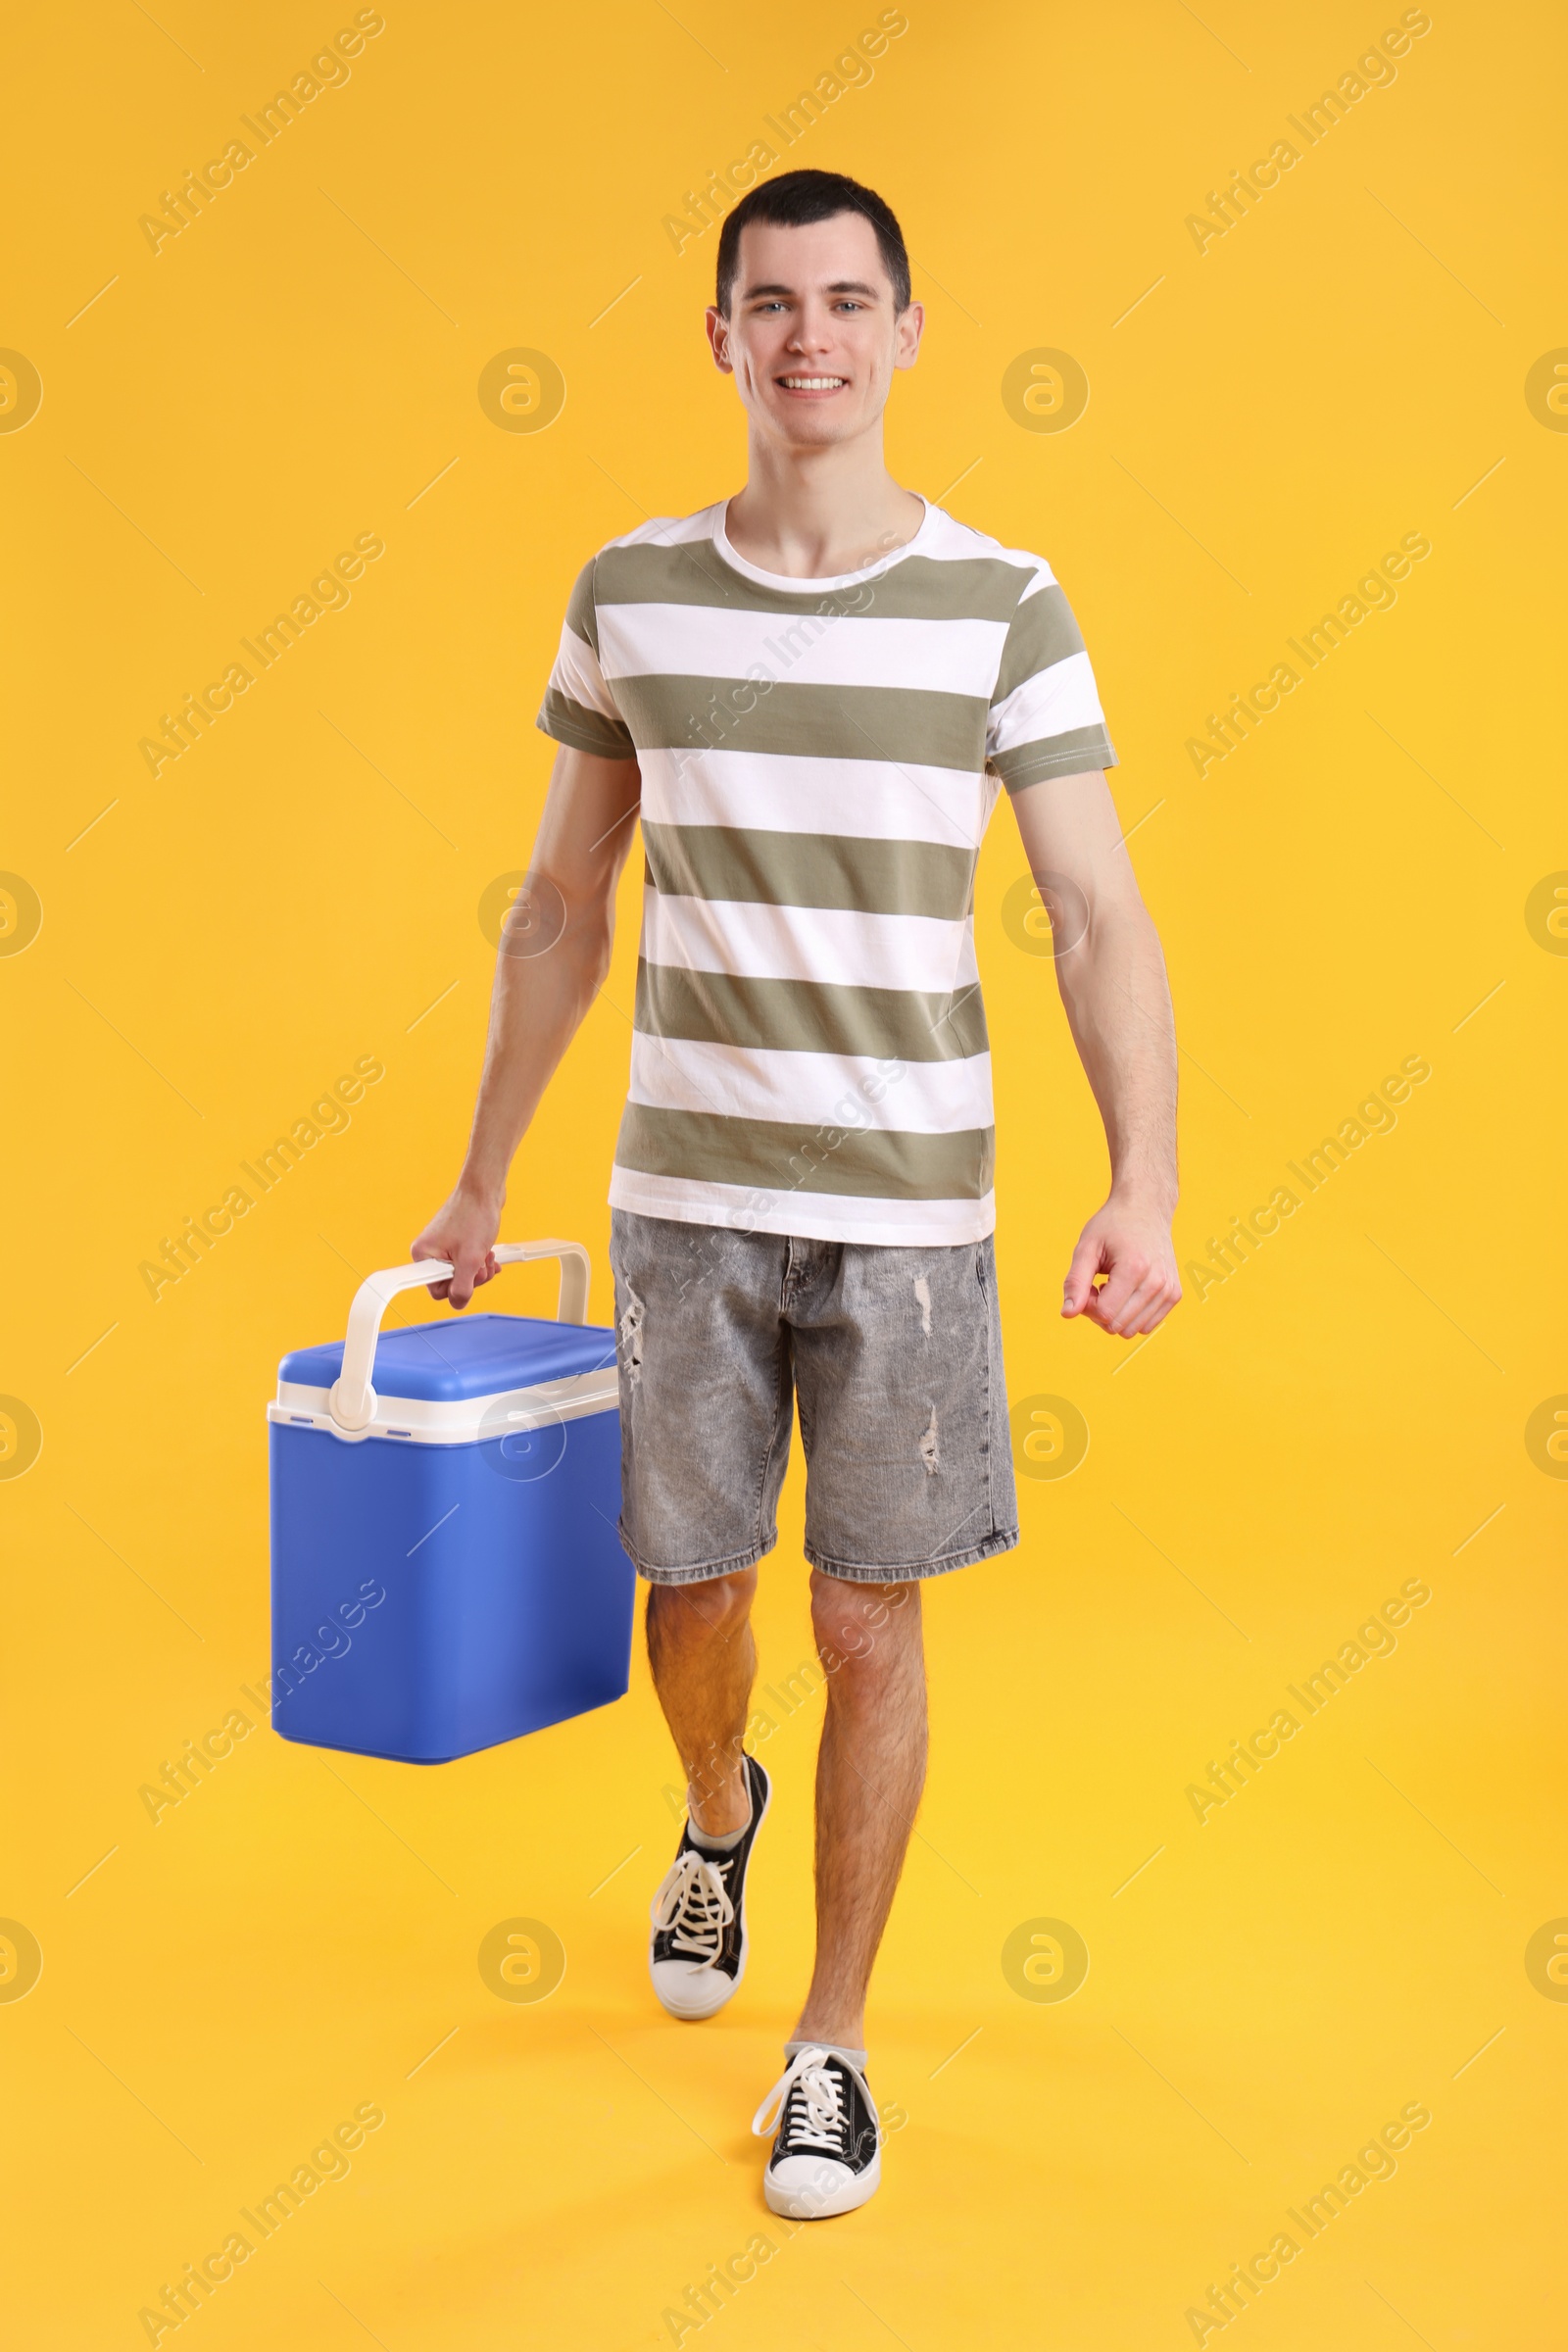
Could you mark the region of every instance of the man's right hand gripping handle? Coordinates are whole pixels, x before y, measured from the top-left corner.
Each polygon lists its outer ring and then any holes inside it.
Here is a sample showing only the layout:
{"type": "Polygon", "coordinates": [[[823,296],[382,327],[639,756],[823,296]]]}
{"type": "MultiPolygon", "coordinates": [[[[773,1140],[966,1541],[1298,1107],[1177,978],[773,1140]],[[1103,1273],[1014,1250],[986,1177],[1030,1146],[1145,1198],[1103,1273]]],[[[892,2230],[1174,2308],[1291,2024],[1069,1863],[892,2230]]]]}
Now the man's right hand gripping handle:
{"type": "Polygon", "coordinates": [[[460,1186],[413,1244],[410,1254],[414,1261],[429,1258],[449,1261],[455,1270],[450,1278],[428,1285],[432,1298],[449,1300],[454,1309],[466,1308],[475,1289],[494,1278],[498,1270],[492,1250],[499,1230],[502,1203],[466,1192],[460,1186]]]}

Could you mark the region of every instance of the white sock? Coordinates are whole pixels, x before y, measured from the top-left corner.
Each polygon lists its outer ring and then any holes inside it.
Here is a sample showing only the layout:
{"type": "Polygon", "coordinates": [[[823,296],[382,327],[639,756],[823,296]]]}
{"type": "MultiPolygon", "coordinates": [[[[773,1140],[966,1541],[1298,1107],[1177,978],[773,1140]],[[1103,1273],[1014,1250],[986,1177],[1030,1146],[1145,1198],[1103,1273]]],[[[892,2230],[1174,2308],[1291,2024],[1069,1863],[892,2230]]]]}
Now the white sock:
{"type": "Polygon", "coordinates": [[[852,2065],[863,2078],[867,2062],[867,2052],[863,2049],[854,2049],[846,2046],[814,2041],[809,2037],[803,2037],[785,2042],[786,2063],[792,2062],[804,2050],[814,2047],[823,2049],[852,2065]]]}
{"type": "Polygon", "coordinates": [[[754,1808],[752,1808],[745,1823],[733,1832],[717,1835],[707,1832],[688,1816],[688,1828],[692,1842],[705,1851],[721,1852],[734,1850],[751,1828],[754,1808]]]}

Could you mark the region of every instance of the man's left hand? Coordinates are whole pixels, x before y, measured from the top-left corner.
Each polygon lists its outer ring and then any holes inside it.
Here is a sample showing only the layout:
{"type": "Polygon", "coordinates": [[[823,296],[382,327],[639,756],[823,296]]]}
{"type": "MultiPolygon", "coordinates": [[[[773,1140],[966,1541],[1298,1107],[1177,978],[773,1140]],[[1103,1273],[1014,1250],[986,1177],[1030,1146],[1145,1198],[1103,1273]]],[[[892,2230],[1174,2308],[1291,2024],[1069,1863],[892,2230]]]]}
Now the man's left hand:
{"type": "Polygon", "coordinates": [[[1120,1199],[1114,1194],[1085,1226],[1074,1252],[1064,1284],[1063,1317],[1070,1319],[1082,1315],[1112,1336],[1126,1338],[1152,1333],[1182,1297],[1168,1216],[1155,1204],[1134,1198],[1120,1199]],[[1097,1277],[1107,1278],[1097,1288],[1097,1277]]]}

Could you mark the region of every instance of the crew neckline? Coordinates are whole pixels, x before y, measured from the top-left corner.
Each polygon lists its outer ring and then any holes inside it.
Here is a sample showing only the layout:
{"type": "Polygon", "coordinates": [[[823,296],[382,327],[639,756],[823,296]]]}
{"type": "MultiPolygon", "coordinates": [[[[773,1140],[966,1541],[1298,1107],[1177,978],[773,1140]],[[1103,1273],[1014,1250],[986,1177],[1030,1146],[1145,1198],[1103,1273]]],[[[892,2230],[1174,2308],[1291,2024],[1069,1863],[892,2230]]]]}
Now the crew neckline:
{"type": "Polygon", "coordinates": [[[714,530],[714,546],[721,560],[749,581],[780,591],[812,594],[848,587],[880,576],[907,556],[916,552],[932,531],[938,509],[922,493],[913,492],[920,499],[924,511],[920,525],[910,539],[890,554],[855,571],[822,577],[802,577],[775,573],[750,563],[733,548],[726,529],[728,499],[718,503],[714,530]]]}

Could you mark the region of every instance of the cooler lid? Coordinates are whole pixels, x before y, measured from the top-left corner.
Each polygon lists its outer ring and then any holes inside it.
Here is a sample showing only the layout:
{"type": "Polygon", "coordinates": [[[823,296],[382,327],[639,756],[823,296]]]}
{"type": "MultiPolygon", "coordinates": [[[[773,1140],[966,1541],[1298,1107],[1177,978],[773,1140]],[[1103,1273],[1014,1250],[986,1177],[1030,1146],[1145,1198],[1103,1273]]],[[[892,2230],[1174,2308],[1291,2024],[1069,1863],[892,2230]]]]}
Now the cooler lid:
{"type": "MultiPolygon", "coordinates": [[[[610,1369],[616,1363],[613,1329],[539,1318],[486,1313],[451,1314],[440,1320],[381,1334],[375,1348],[373,1383],[378,1396],[436,1402],[460,1402],[610,1369]]],[[[345,1342],[338,1340],[286,1353],[279,1366],[280,1382],[329,1391],[341,1372],[345,1342]]]]}

